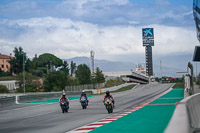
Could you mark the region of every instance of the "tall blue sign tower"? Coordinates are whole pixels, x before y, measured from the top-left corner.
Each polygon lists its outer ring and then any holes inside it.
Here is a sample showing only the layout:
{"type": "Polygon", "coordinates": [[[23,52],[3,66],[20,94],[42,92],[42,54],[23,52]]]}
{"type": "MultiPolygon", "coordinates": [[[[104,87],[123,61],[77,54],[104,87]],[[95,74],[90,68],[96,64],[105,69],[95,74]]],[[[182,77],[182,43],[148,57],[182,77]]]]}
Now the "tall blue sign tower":
{"type": "Polygon", "coordinates": [[[154,32],[153,28],[143,28],[142,31],[143,42],[143,46],[145,46],[145,50],[146,64],[146,72],[147,76],[153,76],[153,69],[152,54],[152,46],[154,46],[154,32]]]}

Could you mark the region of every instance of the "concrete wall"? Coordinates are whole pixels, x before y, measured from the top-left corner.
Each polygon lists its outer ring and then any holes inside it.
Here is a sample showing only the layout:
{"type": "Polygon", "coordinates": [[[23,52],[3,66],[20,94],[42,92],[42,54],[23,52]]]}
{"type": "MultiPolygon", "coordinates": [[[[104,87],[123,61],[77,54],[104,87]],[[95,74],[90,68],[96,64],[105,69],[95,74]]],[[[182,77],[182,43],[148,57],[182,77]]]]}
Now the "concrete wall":
{"type": "Polygon", "coordinates": [[[4,97],[0,98],[0,107],[1,107],[9,105],[14,105],[16,100],[16,97],[14,96],[10,96],[12,97],[4,97]]]}
{"type": "MultiPolygon", "coordinates": [[[[21,103],[37,101],[44,100],[55,99],[60,97],[62,93],[63,92],[49,92],[47,93],[30,93],[23,95],[25,94],[6,94],[8,95],[4,94],[0,95],[0,107],[3,106],[12,105],[16,103],[21,103]]],[[[112,91],[114,91],[126,86],[133,84],[136,84],[134,83],[126,83],[121,85],[108,88],[101,89],[101,93],[103,93],[107,91],[107,90],[112,91]]],[[[72,92],[66,91],[66,95],[69,96],[76,95],[80,96],[81,92],[82,91],[74,91],[72,92]]],[[[84,90],[88,93],[86,94],[92,94],[90,93],[97,94],[97,89],[87,89],[89,90],[84,90]]]]}
{"type": "Polygon", "coordinates": [[[166,127],[165,133],[174,133],[172,132],[179,133],[189,133],[200,132],[200,93],[197,93],[197,94],[190,96],[184,99],[177,105],[173,115],[169,123],[167,129],[166,127]]]}
{"type": "MultiPolygon", "coordinates": [[[[17,94],[10,96],[12,95],[5,96],[5,95],[1,97],[0,98],[0,107],[2,106],[6,106],[13,105],[17,103],[17,104],[20,103],[30,102],[44,100],[55,99],[61,97],[62,93],[63,92],[50,92],[48,93],[38,93],[24,94],[26,95],[22,94],[17,94]]],[[[66,93],[67,96],[78,95],[78,96],[82,93],[80,92],[66,92],[66,93]]]]}
{"type": "MultiPolygon", "coordinates": [[[[46,100],[60,98],[62,94],[62,92],[49,92],[51,93],[46,93],[34,94],[30,94],[18,96],[18,98],[17,98],[19,103],[24,102],[22,103],[27,102],[31,102],[35,101],[46,100]]],[[[68,96],[75,95],[80,95],[81,93],[82,92],[77,92],[77,91],[75,92],[66,92],[67,97],[68,96]]]]}

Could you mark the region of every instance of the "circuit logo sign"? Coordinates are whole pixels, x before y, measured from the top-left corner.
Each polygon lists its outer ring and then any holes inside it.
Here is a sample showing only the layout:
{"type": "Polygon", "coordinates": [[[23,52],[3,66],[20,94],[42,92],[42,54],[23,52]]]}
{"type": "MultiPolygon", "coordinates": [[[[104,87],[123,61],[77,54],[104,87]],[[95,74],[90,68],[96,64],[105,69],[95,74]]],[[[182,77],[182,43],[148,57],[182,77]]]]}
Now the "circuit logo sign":
{"type": "Polygon", "coordinates": [[[153,28],[144,28],[142,29],[143,35],[143,39],[154,39],[154,35],[153,28]]]}
{"type": "Polygon", "coordinates": [[[142,30],[143,42],[143,46],[154,46],[154,33],[153,28],[143,28],[142,30]]]}

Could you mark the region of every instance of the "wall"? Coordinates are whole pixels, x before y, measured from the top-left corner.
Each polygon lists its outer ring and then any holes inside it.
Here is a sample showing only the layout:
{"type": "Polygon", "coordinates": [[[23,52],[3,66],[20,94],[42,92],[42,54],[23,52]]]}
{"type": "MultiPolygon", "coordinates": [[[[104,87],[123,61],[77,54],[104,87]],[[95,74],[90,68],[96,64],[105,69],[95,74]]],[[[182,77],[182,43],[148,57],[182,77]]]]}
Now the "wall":
{"type": "Polygon", "coordinates": [[[197,93],[197,94],[190,96],[184,99],[177,105],[173,115],[169,123],[167,129],[166,127],[165,133],[174,133],[172,132],[179,133],[191,133],[199,131],[200,133],[200,93],[197,93]]]}

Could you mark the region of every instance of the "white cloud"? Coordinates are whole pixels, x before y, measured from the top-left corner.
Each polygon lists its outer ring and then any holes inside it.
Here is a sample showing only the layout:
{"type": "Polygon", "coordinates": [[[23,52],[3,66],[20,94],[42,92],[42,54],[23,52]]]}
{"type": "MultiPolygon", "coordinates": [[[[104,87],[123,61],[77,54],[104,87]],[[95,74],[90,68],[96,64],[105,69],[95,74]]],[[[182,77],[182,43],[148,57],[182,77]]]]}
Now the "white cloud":
{"type": "Polygon", "coordinates": [[[93,2],[106,5],[125,5],[129,3],[129,0],[76,0],[70,1],[72,0],[67,0],[63,2],[65,3],[72,4],[78,6],[80,8],[82,8],[83,5],[89,3],[93,2]]]}
{"type": "Polygon", "coordinates": [[[129,24],[134,24],[132,25],[136,24],[139,24],[141,22],[133,21],[128,21],[129,24]]]}
{"type": "MultiPolygon", "coordinates": [[[[141,25],[154,24],[171,25],[175,25],[175,26],[179,25],[189,27],[193,26],[193,20],[183,16],[183,13],[191,12],[192,8],[188,6],[182,6],[182,4],[174,5],[165,0],[158,0],[149,2],[149,1],[144,2],[125,0],[75,0],[49,1],[41,0],[43,1],[27,0],[20,0],[16,1],[11,1],[6,4],[0,5],[0,14],[1,18],[6,18],[14,20],[15,19],[24,19],[38,17],[38,18],[42,17],[46,17],[51,16],[49,17],[67,18],[73,20],[86,22],[95,24],[104,25],[122,25],[134,24],[138,22],[141,25]]],[[[191,17],[193,14],[187,14],[191,17]]]]}
{"type": "MultiPolygon", "coordinates": [[[[11,38],[10,39],[0,38],[2,40],[5,42],[14,42],[15,46],[22,46],[29,56],[33,57],[36,54],[40,54],[48,52],[56,55],[61,58],[69,58],[77,56],[89,56],[90,49],[96,52],[95,56],[100,59],[114,59],[114,57],[133,55],[134,56],[144,54],[144,48],[142,45],[142,35],[141,31],[142,27],[130,26],[101,26],[79,21],[73,21],[69,19],[63,19],[48,17],[44,18],[36,18],[16,20],[5,20],[0,24],[4,23],[10,27],[18,27],[23,29],[15,39],[11,38]]],[[[194,45],[198,44],[196,37],[196,31],[184,28],[178,27],[173,27],[158,25],[148,25],[147,27],[153,27],[155,34],[155,45],[153,48],[153,54],[158,55],[168,55],[180,53],[193,53],[194,45]]],[[[10,49],[3,49],[8,54],[11,52],[10,49]]],[[[0,41],[0,45],[2,45],[2,41],[0,41]]]]}

